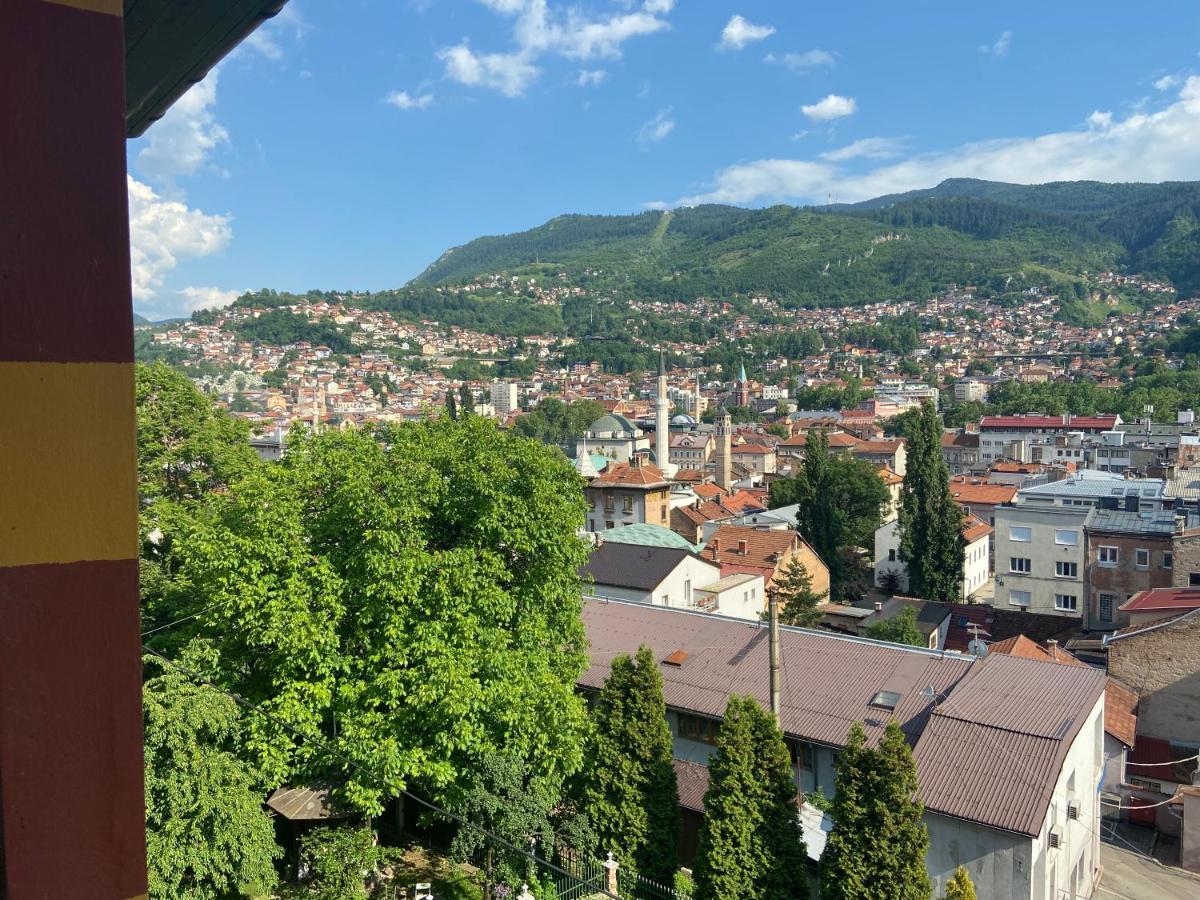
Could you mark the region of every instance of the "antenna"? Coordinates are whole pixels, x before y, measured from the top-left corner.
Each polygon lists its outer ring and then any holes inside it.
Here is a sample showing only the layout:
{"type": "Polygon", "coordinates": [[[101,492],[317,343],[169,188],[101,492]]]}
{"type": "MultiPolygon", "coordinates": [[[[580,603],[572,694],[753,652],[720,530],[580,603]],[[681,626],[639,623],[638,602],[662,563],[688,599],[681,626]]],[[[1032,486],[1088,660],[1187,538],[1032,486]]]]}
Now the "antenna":
{"type": "Polygon", "coordinates": [[[968,644],[968,651],[975,656],[981,658],[987,655],[988,649],[986,642],[980,638],[980,634],[987,634],[987,632],[981,629],[978,623],[973,623],[968,629],[973,636],[972,640],[968,644]]]}

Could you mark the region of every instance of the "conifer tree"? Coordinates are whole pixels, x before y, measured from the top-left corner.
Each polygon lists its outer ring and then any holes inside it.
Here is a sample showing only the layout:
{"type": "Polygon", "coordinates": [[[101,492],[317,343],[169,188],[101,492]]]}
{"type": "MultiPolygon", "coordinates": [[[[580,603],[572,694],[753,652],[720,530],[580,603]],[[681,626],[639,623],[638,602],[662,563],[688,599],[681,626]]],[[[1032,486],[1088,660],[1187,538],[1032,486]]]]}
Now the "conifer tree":
{"type": "Polygon", "coordinates": [[[474,395],[468,383],[464,381],[460,386],[459,397],[459,412],[460,416],[468,416],[474,414],[475,410],[474,395]]]}
{"type": "Polygon", "coordinates": [[[601,853],[612,851],[619,862],[660,883],[671,885],[677,866],[677,844],[680,825],[677,784],[672,759],[672,739],[667,721],[660,674],[651,648],[642,645],[633,660],[623,655],[613,659],[610,675],[599,695],[595,715],[595,734],[591,772],[585,791],[585,808],[597,834],[601,853]]]}
{"type": "Polygon", "coordinates": [[[806,568],[798,557],[793,557],[768,590],[768,594],[779,602],[779,618],[782,623],[805,627],[816,627],[825,615],[819,608],[822,598],[812,590],[812,579],[806,568]]]}
{"type": "Polygon", "coordinates": [[[787,747],[776,721],[750,697],[730,697],[717,744],[717,751],[709,763],[710,786],[705,799],[705,817],[701,830],[695,877],[694,900],[802,900],[807,897],[804,842],[798,819],[798,799],[787,747]]]}
{"type": "Polygon", "coordinates": [[[454,392],[448,390],[446,393],[445,407],[448,418],[454,420],[458,420],[458,414],[457,403],[454,392]]]}
{"type": "Polygon", "coordinates": [[[929,600],[952,602],[959,599],[963,572],[963,514],[949,490],[949,474],[941,449],[942,426],[940,417],[930,402],[925,401],[910,426],[906,466],[899,513],[900,553],[908,568],[909,590],[913,595],[929,600]]]}
{"type": "Polygon", "coordinates": [[[944,900],[977,900],[977,894],[966,867],[959,865],[951,879],[947,884],[944,900]]]}
{"type": "Polygon", "coordinates": [[[867,748],[865,732],[860,722],[853,724],[845,747],[838,759],[835,793],[831,814],[834,822],[821,862],[821,891],[823,900],[929,900],[931,888],[925,864],[929,838],[923,821],[923,807],[916,797],[917,779],[915,763],[900,726],[893,719],[876,748],[867,748]]]}

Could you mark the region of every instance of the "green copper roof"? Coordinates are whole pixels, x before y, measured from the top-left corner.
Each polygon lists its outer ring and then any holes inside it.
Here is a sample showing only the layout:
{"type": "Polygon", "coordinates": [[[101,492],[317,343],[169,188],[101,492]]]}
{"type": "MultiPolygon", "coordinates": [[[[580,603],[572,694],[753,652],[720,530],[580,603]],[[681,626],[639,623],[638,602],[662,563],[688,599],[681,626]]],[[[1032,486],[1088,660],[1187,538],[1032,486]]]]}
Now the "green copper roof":
{"type": "Polygon", "coordinates": [[[681,536],[667,528],[658,525],[637,523],[606,530],[600,534],[605,542],[681,549],[696,552],[697,548],[681,536]]]}

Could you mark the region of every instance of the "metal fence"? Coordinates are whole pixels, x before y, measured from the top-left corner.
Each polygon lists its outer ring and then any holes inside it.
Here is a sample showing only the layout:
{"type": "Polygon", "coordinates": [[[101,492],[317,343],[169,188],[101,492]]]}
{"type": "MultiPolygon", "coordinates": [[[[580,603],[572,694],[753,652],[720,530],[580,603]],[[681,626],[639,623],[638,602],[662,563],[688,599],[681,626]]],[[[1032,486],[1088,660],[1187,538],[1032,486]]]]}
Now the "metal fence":
{"type": "Polygon", "coordinates": [[[633,871],[619,869],[617,875],[618,893],[622,900],[675,900],[686,900],[679,897],[674,888],[657,883],[633,871]]]}
{"type": "Polygon", "coordinates": [[[570,875],[555,874],[555,883],[557,900],[584,900],[592,897],[604,889],[605,879],[605,870],[603,865],[590,857],[564,845],[555,846],[552,861],[570,875]]]}

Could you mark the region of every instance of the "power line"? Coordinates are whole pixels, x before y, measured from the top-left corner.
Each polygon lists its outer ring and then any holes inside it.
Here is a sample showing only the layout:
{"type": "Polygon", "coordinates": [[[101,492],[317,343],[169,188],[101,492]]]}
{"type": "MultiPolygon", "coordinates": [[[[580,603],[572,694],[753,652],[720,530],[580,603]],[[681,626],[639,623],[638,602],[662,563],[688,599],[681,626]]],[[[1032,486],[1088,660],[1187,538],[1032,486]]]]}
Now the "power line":
{"type": "Polygon", "coordinates": [[[140,637],[144,638],[150,635],[173,627],[184,622],[194,619],[206,613],[218,608],[232,603],[235,598],[230,599],[213,604],[190,615],[182,617],[171,622],[151,629],[142,633],[140,637]]]}
{"type": "MultiPolygon", "coordinates": [[[[264,710],[258,705],[235,693],[222,688],[200,674],[154,650],[147,648],[144,652],[187,676],[196,682],[230,698],[240,706],[289,731],[302,741],[314,745],[329,755],[338,759],[357,772],[373,777],[354,761],[322,741],[304,734],[295,727],[264,710]]],[[[470,828],[523,857],[554,872],[576,881],[583,881],[557,865],[515,845],[484,827],[439,806],[401,787],[397,793],[463,826],[470,828]]],[[[618,896],[598,887],[592,894],[619,900],[618,896]]]]}

